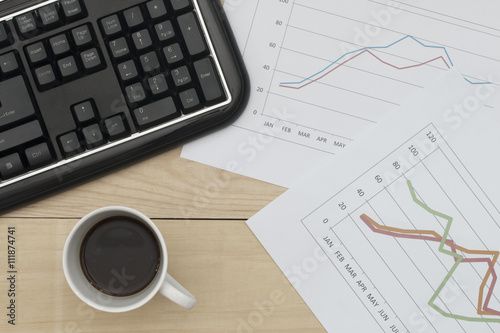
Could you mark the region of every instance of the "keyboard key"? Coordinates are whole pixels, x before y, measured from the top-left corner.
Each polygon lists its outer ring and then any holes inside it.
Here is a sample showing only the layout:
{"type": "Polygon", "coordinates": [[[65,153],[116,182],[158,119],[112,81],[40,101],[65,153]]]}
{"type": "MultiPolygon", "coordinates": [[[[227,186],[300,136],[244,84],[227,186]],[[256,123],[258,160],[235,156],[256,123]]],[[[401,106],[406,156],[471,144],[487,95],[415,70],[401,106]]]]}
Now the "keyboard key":
{"type": "Polygon", "coordinates": [[[31,116],[35,114],[35,110],[33,105],[24,80],[22,76],[18,76],[8,80],[0,82],[0,128],[31,116]]]}
{"type": "Polygon", "coordinates": [[[124,16],[128,27],[131,28],[138,26],[144,23],[144,19],[141,11],[139,7],[137,6],[135,7],[134,7],[124,11],[124,16]]]}
{"type": "Polygon", "coordinates": [[[49,43],[54,54],[55,55],[61,55],[69,51],[70,51],[70,45],[67,37],[65,34],[61,34],[54,37],[49,40],[49,43]]]}
{"type": "Polygon", "coordinates": [[[175,37],[175,32],[173,27],[171,21],[166,21],[155,25],[155,29],[157,36],[160,41],[165,41],[174,37],[175,37]]]}
{"type": "Polygon", "coordinates": [[[38,31],[37,30],[36,22],[35,18],[34,13],[30,12],[23,14],[15,18],[15,23],[20,34],[24,36],[26,38],[32,37],[36,35],[38,31]]]}
{"type": "Polygon", "coordinates": [[[54,160],[47,143],[42,143],[30,148],[25,150],[25,154],[29,165],[31,169],[36,169],[47,165],[53,162],[54,160]]]}
{"type": "Polygon", "coordinates": [[[155,52],[154,51],[149,53],[148,53],[140,57],[140,61],[142,66],[143,71],[147,73],[150,72],[154,71],[160,68],[160,63],[157,56],[155,52]]]}
{"type": "Polygon", "coordinates": [[[223,95],[222,89],[212,62],[209,58],[205,58],[194,63],[195,72],[202,89],[204,98],[208,103],[215,102],[220,99],[223,95]]]}
{"type": "Polygon", "coordinates": [[[168,90],[168,85],[165,76],[162,74],[160,74],[148,79],[148,83],[150,90],[151,91],[153,95],[158,95],[168,90]]]}
{"type": "Polygon", "coordinates": [[[152,0],[147,3],[147,7],[149,15],[152,19],[156,19],[160,17],[164,16],[167,14],[167,10],[163,1],[164,0],[152,0]]]}
{"type": "Polygon", "coordinates": [[[134,43],[135,49],[140,51],[148,48],[152,46],[152,40],[148,30],[147,29],[143,29],[142,31],[136,32],[132,34],[132,39],[134,43]]]}
{"type": "Polygon", "coordinates": [[[132,79],[138,76],[138,72],[134,62],[133,60],[130,60],[120,64],[117,66],[119,73],[122,80],[125,81],[132,79]]]}
{"type": "Polygon", "coordinates": [[[27,143],[31,141],[39,138],[43,136],[43,132],[39,123],[37,119],[28,123],[21,125],[9,130],[0,133],[0,154],[10,149],[27,143]]]}
{"type": "Polygon", "coordinates": [[[189,54],[192,56],[198,55],[207,51],[207,48],[203,36],[193,12],[189,12],[189,13],[179,16],[177,20],[183,37],[185,41],[189,54]]]}
{"type": "Polygon", "coordinates": [[[163,50],[165,58],[168,64],[173,64],[183,60],[184,58],[181,47],[178,43],[175,43],[175,44],[165,47],[163,50]]]}
{"type": "Polygon", "coordinates": [[[14,153],[5,157],[0,158],[0,177],[5,180],[19,175],[26,171],[23,165],[18,153],[14,153]]]}
{"type": "Polygon", "coordinates": [[[69,157],[79,153],[83,152],[83,149],[81,145],[77,135],[76,132],[71,132],[66,134],[59,137],[59,142],[61,146],[63,154],[67,157],[69,157]]]}
{"type": "Polygon", "coordinates": [[[49,88],[53,86],[57,83],[56,78],[54,71],[54,70],[51,64],[49,64],[36,69],[35,68],[34,75],[34,76],[39,86],[42,90],[45,89],[49,88]]]}
{"type": "Polygon", "coordinates": [[[111,55],[116,59],[127,55],[130,54],[130,50],[127,41],[124,37],[119,38],[119,39],[109,42],[110,52],[111,50],[111,55]]]}
{"type": "Polygon", "coordinates": [[[80,2],[80,0],[61,0],[60,3],[63,13],[66,18],[67,19],[72,21],[75,20],[85,17],[85,13],[84,8],[80,2]]]}
{"type": "Polygon", "coordinates": [[[175,11],[181,10],[184,9],[191,8],[191,4],[190,0],[170,0],[172,6],[175,11]]]}
{"type": "Polygon", "coordinates": [[[38,9],[38,15],[40,19],[41,25],[44,27],[57,26],[60,22],[60,20],[58,12],[58,5],[56,4],[51,4],[38,9]]]}
{"type": "Polygon", "coordinates": [[[187,67],[186,66],[182,66],[182,67],[172,70],[171,73],[172,79],[177,87],[180,87],[190,83],[192,81],[191,76],[187,67]]]}
{"type": "Polygon", "coordinates": [[[183,108],[184,114],[188,113],[193,112],[202,108],[203,106],[200,102],[198,95],[195,89],[193,88],[190,89],[179,94],[179,97],[181,101],[183,108]]]}
{"type": "Polygon", "coordinates": [[[101,20],[101,25],[103,28],[104,33],[106,36],[110,36],[121,32],[122,30],[121,24],[119,19],[117,15],[116,14],[105,18],[101,20]]]}
{"type": "Polygon", "coordinates": [[[72,107],[74,115],[78,123],[84,123],[95,118],[96,112],[95,112],[93,103],[89,100],[78,104],[72,107]]]}
{"type": "Polygon", "coordinates": [[[32,44],[26,47],[26,53],[31,63],[34,64],[40,63],[48,60],[48,56],[44,45],[43,42],[37,42],[39,43],[32,44]]]}
{"type": "Polygon", "coordinates": [[[80,57],[84,66],[85,70],[88,72],[99,68],[102,67],[103,63],[101,60],[98,50],[96,48],[92,48],[92,49],[85,51],[80,54],[80,57]]]}
{"type": "Polygon", "coordinates": [[[6,23],[2,22],[0,22],[0,47],[3,47],[8,45],[12,43],[12,42],[7,25],[6,23]]]}
{"type": "Polygon", "coordinates": [[[113,141],[124,137],[128,135],[129,134],[124,120],[121,115],[117,115],[112,117],[105,120],[104,124],[106,132],[109,138],[109,140],[113,141]]]}
{"type": "Polygon", "coordinates": [[[180,116],[173,101],[172,97],[167,98],[163,99],[135,110],[134,111],[134,116],[139,127],[142,129],[149,127],[156,124],[160,121],[165,121],[180,116]]]}
{"type": "Polygon", "coordinates": [[[79,70],[74,57],[70,56],[60,60],[57,62],[59,70],[59,72],[64,79],[67,79],[79,74],[79,70]]]}
{"type": "Polygon", "coordinates": [[[10,52],[8,53],[0,56],[0,74],[6,75],[10,75],[15,73],[20,69],[18,60],[14,52],[10,52]]]}
{"type": "Polygon", "coordinates": [[[101,145],[106,142],[105,141],[103,135],[100,129],[98,124],[93,124],[83,129],[82,132],[85,139],[86,145],[88,149],[94,148],[101,145]]]}
{"type": "Polygon", "coordinates": [[[74,41],[77,46],[83,46],[92,42],[93,40],[92,34],[90,29],[88,25],[84,25],[74,29],[71,31],[73,38],[74,41]]]}
{"type": "Polygon", "coordinates": [[[143,87],[141,83],[136,83],[125,88],[129,102],[133,104],[142,101],[146,98],[146,94],[143,87]]]}

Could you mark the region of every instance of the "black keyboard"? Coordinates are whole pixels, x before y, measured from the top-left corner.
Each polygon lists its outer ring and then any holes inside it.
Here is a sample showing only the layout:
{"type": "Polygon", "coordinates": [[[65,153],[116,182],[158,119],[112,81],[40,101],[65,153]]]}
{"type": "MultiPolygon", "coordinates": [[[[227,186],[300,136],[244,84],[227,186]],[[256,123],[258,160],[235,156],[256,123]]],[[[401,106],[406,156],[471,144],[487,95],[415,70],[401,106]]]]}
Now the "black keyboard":
{"type": "Polygon", "coordinates": [[[172,144],[232,119],[245,104],[248,90],[247,80],[220,2],[216,0],[52,0],[46,1],[0,0],[0,210],[96,174],[172,144]]]}

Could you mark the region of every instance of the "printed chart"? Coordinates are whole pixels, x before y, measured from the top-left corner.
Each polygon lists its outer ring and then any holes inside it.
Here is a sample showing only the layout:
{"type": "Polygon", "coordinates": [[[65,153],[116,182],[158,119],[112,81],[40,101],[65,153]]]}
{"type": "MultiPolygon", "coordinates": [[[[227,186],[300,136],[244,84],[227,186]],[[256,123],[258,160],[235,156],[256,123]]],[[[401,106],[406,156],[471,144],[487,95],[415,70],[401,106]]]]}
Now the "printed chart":
{"type": "MultiPolygon", "coordinates": [[[[239,41],[252,84],[250,101],[245,112],[229,129],[185,148],[182,156],[225,169],[229,159],[237,160],[242,174],[286,186],[296,179],[298,175],[316,165],[327,157],[343,151],[354,140],[364,133],[396,107],[452,67],[458,68],[470,85],[481,85],[489,95],[499,88],[500,58],[495,50],[500,49],[500,25],[485,11],[479,12],[469,3],[420,1],[418,6],[410,1],[384,1],[355,0],[351,1],[321,0],[253,0],[238,5],[228,2],[228,16],[237,15],[239,5],[243,9],[234,22],[253,20],[248,34],[238,33],[239,41]],[[218,148],[220,155],[206,148],[215,144],[218,148]]],[[[496,98],[485,102],[488,108],[497,108],[500,102],[496,98]]]]}
{"type": "Polygon", "coordinates": [[[500,292],[496,283],[500,268],[498,261],[500,246],[500,212],[435,126],[429,124],[359,176],[302,219],[302,224],[327,255],[331,264],[338,272],[371,319],[374,329],[383,332],[498,332],[500,320],[500,292]]]}

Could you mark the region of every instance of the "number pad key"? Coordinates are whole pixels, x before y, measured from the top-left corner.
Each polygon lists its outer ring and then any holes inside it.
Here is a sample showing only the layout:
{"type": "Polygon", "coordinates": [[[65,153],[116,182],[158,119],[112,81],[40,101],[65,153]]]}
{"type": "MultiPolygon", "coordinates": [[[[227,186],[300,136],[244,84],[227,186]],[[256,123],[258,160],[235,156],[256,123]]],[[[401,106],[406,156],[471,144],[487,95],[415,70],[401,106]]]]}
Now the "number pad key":
{"type": "Polygon", "coordinates": [[[120,38],[109,42],[109,48],[111,52],[111,55],[116,59],[120,59],[118,58],[124,57],[130,54],[130,49],[127,40],[123,37],[120,38]]]}
{"type": "Polygon", "coordinates": [[[151,91],[153,95],[159,95],[167,91],[168,89],[168,85],[165,76],[162,74],[160,74],[148,79],[148,83],[150,90],[151,91]]]}
{"type": "Polygon", "coordinates": [[[179,62],[183,60],[184,58],[181,47],[178,43],[175,43],[175,44],[165,47],[163,50],[165,58],[168,64],[174,64],[179,62]]]}
{"type": "Polygon", "coordinates": [[[152,46],[153,43],[150,35],[148,30],[147,29],[143,29],[142,31],[136,32],[132,34],[132,39],[134,43],[135,49],[139,51],[146,49],[152,46]]]}
{"type": "Polygon", "coordinates": [[[178,87],[184,86],[192,82],[191,76],[187,67],[188,66],[182,66],[182,67],[175,69],[171,71],[171,75],[175,85],[178,87]]]}
{"type": "Polygon", "coordinates": [[[149,16],[153,19],[156,19],[164,16],[167,14],[167,10],[165,5],[163,1],[161,0],[152,0],[147,3],[147,7],[149,16]]]}
{"type": "Polygon", "coordinates": [[[127,87],[126,90],[128,99],[131,104],[136,103],[142,101],[146,98],[146,94],[143,87],[142,87],[141,83],[137,83],[135,84],[127,87]]]}
{"type": "Polygon", "coordinates": [[[119,19],[117,15],[116,14],[105,18],[100,21],[105,35],[107,36],[111,36],[115,34],[119,33],[122,31],[122,27],[119,19]]]}
{"type": "Polygon", "coordinates": [[[144,24],[144,20],[140,7],[136,6],[137,7],[134,7],[124,11],[124,16],[128,27],[131,28],[144,24]]]}
{"type": "Polygon", "coordinates": [[[172,24],[171,21],[166,21],[155,25],[155,29],[158,40],[162,42],[170,39],[175,37],[175,32],[172,24]]]}
{"type": "Polygon", "coordinates": [[[133,60],[130,60],[125,62],[118,65],[118,70],[122,81],[127,81],[131,79],[135,78],[138,76],[138,72],[134,62],[133,60]]]}
{"type": "Polygon", "coordinates": [[[151,52],[147,54],[140,57],[140,61],[142,66],[143,71],[147,73],[160,69],[160,63],[157,56],[155,52],[151,52]]]}

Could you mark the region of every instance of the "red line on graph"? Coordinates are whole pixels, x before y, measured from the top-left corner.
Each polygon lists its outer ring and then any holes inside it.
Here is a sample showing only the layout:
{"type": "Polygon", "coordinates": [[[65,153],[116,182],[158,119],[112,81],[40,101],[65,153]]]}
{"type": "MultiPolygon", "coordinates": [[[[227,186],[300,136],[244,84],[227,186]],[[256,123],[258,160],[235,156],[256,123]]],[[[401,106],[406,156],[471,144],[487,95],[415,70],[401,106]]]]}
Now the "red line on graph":
{"type": "MultiPolygon", "coordinates": [[[[500,311],[489,308],[489,303],[497,281],[497,275],[492,260],[489,258],[463,258],[461,263],[486,262],[488,265],[489,269],[484,278],[479,291],[478,309],[478,314],[500,315],[500,311]],[[484,289],[484,285],[489,276],[490,272],[492,275],[492,281],[483,306],[481,308],[482,296],[484,289]]],[[[436,242],[441,242],[442,237],[433,231],[423,230],[416,230],[402,229],[380,225],[365,214],[361,214],[360,218],[373,232],[394,237],[401,238],[424,240],[436,242]],[[425,236],[421,234],[430,234],[433,236],[425,236]],[[394,232],[396,231],[406,232],[404,233],[394,232]]],[[[486,252],[497,258],[498,254],[496,251],[475,251],[466,249],[462,247],[458,246],[462,252],[468,253],[479,254],[479,252],[486,252]]],[[[453,253],[456,253],[456,245],[453,240],[446,240],[445,242],[451,249],[453,253]]],[[[454,258],[456,262],[458,258],[454,258]]]]}
{"type": "Polygon", "coordinates": [[[356,55],[341,63],[326,73],[321,76],[302,85],[297,87],[286,85],[280,85],[280,87],[292,89],[301,89],[323,78],[350,61],[365,53],[368,53],[376,59],[384,64],[389,66],[398,70],[403,70],[417,67],[422,66],[441,59],[449,70],[450,66],[442,56],[440,56],[422,63],[417,64],[403,67],[398,67],[383,60],[378,57],[369,50],[364,50],[356,55]]]}

